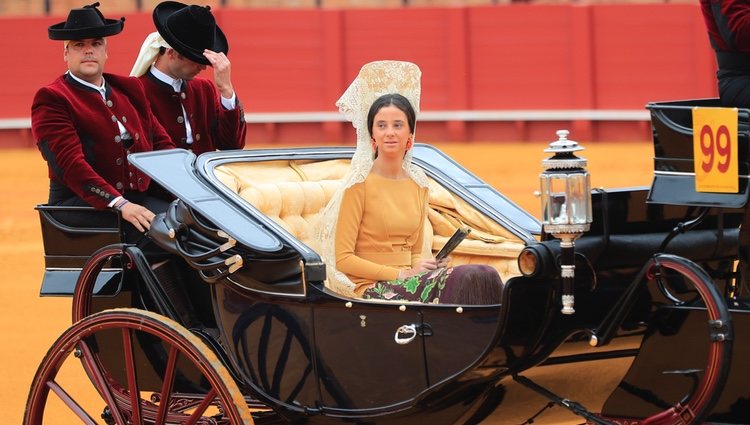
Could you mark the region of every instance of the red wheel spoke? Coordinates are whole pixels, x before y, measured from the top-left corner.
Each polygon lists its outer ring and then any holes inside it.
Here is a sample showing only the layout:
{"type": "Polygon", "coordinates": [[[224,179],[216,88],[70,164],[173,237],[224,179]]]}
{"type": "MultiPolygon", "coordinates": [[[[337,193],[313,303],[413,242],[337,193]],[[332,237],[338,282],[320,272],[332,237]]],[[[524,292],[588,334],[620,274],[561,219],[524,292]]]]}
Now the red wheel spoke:
{"type": "Polygon", "coordinates": [[[196,424],[197,420],[201,418],[203,414],[213,401],[216,396],[216,392],[214,388],[211,389],[206,395],[190,417],[185,423],[185,425],[191,425],[196,424]]]}
{"type": "Polygon", "coordinates": [[[137,382],[137,372],[135,364],[132,341],[132,329],[122,329],[123,345],[126,372],[128,383],[128,387],[130,394],[132,413],[131,421],[135,424],[142,424],[140,400],[140,393],[137,382]]]}
{"type": "Polygon", "coordinates": [[[84,424],[91,425],[96,425],[96,423],[74,399],[58,384],[54,380],[49,380],[46,385],[63,401],[63,403],[67,406],[82,420],[84,424]]]}
{"type": "Polygon", "coordinates": [[[116,423],[121,424],[126,423],[119,408],[117,406],[108,381],[104,376],[87,343],[82,340],[79,343],[79,348],[82,354],[83,360],[88,364],[88,368],[96,385],[104,399],[106,403],[110,408],[111,413],[114,417],[116,423]]]}
{"type": "Polygon", "coordinates": [[[177,349],[171,345],[166,368],[164,373],[161,391],[161,399],[157,415],[156,424],[161,424],[165,422],[167,410],[171,399],[174,382],[176,361],[178,353],[177,349]]]}

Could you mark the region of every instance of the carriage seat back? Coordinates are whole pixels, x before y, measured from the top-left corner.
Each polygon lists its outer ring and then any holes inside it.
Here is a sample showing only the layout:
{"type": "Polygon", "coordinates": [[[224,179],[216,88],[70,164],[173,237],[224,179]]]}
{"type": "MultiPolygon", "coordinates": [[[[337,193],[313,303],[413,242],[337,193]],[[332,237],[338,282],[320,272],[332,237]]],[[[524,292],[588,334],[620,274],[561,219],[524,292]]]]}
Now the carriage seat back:
{"type": "Polygon", "coordinates": [[[750,163],[747,159],[750,154],[750,109],[738,108],[738,132],[735,140],[737,151],[739,179],[737,192],[731,193],[712,191],[697,191],[695,176],[695,156],[693,150],[694,135],[693,130],[693,108],[698,107],[710,108],[723,106],[719,98],[709,98],[662,102],[651,102],[646,106],[650,111],[654,150],[654,175],[648,199],[650,203],[688,206],[732,208],[744,208],[750,196],[750,185],[747,179],[742,177],[750,172],[750,163]]]}
{"type": "Polygon", "coordinates": [[[314,234],[314,225],[319,215],[341,185],[339,178],[345,174],[348,167],[348,161],[338,160],[326,162],[326,167],[315,166],[320,162],[274,161],[259,163],[243,163],[220,166],[216,170],[217,177],[229,188],[265,215],[273,220],[298,239],[317,251],[314,234]]]}
{"type": "MultiPolygon", "coordinates": [[[[41,296],[72,295],[80,272],[89,257],[99,249],[107,245],[124,243],[119,215],[113,210],[97,210],[91,207],[38,205],[34,208],[39,212],[43,246],[44,250],[45,270],[40,292],[41,296]],[[96,221],[108,221],[112,224],[107,227],[83,227],[66,223],[62,216],[71,213],[86,215],[103,215],[106,219],[96,221]]],[[[110,261],[104,267],[97,280],[94,291],[94,295],[115,295],[120,289],[120,265],[110,261]]]]}
{"type": "Polygon", "coordinates": [[[238,193],[241,197],[283,227],[298,239],[312,248],[317,249],[314,232],[315,223],[320,214],[341,184],[339,180],[322,180],[320,181],[309,181],[266,183],[260,183],[250,186],[241,188],[238,193]]]}
{"type": "MultiPolygon", "coordinates": [[[[314,250],[318,250],[314,232],[314,227],[320,214],[341,184],[341,180],[349,168],[349,160],[304,161],[285,160],[257,163],[244,163],[226,164],[216,168],[216,177],[230,189],[314,250]]],[[[504,281],[519,274],[517,266],[517,257],[525,244],[496,222],[491,220],[438,184],[431,180],[429,219],[425,226],[425,253],[436,253],[453,233],[459,224],[468,224],[473,230],[470,239],[464,240],[452,255],[454,265],[474,263],[491,265],[497,269],[504,281]]]]}

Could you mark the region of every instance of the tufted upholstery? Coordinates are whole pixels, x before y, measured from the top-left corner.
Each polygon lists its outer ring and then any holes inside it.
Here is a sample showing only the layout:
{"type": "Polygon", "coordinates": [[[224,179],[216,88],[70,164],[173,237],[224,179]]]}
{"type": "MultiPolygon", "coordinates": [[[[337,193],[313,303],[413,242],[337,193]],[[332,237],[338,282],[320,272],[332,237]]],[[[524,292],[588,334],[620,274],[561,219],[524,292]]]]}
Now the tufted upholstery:
{"type": "MultiPolygon", "coordinates": [[[[239,163],[223,165],[216,168],[216,175],[225,185],[311,248],[318,249],[314,237],[314,222],[340,185],[339,179],[348,171],[348,160],[332,160],[317,162],[284,161],[257,163],[239,163]]],[[[472,234],[452,253],[453,265],[473,263],[488,264],[496,268],[504,281],[519,274],[516,260],[523,246],[522,242],[501,226],[480,213],[461,199],[454,196],[446,189],[431,180],[429,222],[426,227],[425,242],[434,254],[441,248],[460,223],[468,224],[472,229],[472,234]]]]}
{"type": "Polygon", "coordinates": [[[313,226],[320,212],[326,205],[340,185],[338,180],[322,180],[318,181],[284,182],[274,183],[259,183],[254,186],[241,189],[239,195],[275,221],[304,243],[314,248],[314,242],[313,226]]]}

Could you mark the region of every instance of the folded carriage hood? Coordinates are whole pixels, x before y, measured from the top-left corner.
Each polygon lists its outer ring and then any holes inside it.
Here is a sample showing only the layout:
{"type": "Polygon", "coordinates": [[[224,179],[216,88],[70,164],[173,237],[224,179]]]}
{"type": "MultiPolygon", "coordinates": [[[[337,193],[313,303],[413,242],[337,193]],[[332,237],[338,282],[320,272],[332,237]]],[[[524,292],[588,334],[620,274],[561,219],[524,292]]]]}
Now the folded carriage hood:
{"type": "Polygon", "coordinates": [[[499,192],[494,188],[480,179],[458,163],[438,149],[431,145],[418,143],[414,145],[413,154],[414,162],[419,166],[431,177],[445,187],[451,190],[471,205],[484,213],[528,243],[535,241],[534,236],[541,234],[541,224],[539,220],[499,192]]]}
{"type": "Polygon", "coordinates": [[[133,154],[128,156],[129,162],[142,171],[167,190],[179,198],[193,209],[212,221],[217,226],[242,244],[252,249],[264,252],[272,252],[279,251],[283,246],[279,238],[259,224],[248,218],[247,214],[222,196],[219,191],[213,188],[197,173],[194,165],[196,157],[192,152],[182,149],[165,150],[133,154]]]}

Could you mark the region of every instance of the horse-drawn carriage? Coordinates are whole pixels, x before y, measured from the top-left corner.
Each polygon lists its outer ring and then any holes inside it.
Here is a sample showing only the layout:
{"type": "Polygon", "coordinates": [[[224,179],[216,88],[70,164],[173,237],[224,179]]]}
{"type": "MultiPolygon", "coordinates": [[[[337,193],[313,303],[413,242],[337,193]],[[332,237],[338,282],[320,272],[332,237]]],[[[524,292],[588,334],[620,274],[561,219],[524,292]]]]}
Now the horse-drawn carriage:
{"type": "Polygon", "coordinates": [[[577,238],[571,260],[575,275],[560,272],[566,247],[543,228],[542,223],[436,149],[417,144],[413,159],[430,178],[429,244],[436,253],[459,225],[471,226],[470,236],[452,253],[453,264],[480,263],[496,267],[504,282],[501,302],[493,305],[450,305],[361,300],[330,286],[312,233],[315,219],[340,184],[353,149],[329,147],[212,152],[197,157],[181,149],[134,155],[130,160],[176,199],[153,223],[150,237],[169,252],[167,274],[153,272],[154,261],[124,239],[116,216],[110,229],[70,228],[56,220],[57,207],[39,206],[47,262],[41,295],[73,295],[73,325],[51,346],[32,383],[25,414],[27,425],[56,421],[46,413],[54,396],[84,423],[186,423],[365,423],[369,424],[444,423],[559,423],[576,418],[594,423],[750,423],[750,334],[750,297],[746,267],[748,243],[741,229],[750,186],[748,111],[739,111],[739,188],[734,194],[696,191],[691,106],[713,106],[712,100],[650,104],[655,144],[655,175],[652,187],[592,191],[590,229],[577,238]],[[87,409],[56,379],[63,365],[79,362],[102,401],[95,410],[87,409]],[[572,290],[575,295],[575,314],[562,314],[559,298],[572,290]]]}

